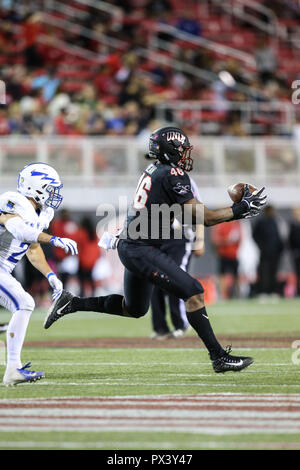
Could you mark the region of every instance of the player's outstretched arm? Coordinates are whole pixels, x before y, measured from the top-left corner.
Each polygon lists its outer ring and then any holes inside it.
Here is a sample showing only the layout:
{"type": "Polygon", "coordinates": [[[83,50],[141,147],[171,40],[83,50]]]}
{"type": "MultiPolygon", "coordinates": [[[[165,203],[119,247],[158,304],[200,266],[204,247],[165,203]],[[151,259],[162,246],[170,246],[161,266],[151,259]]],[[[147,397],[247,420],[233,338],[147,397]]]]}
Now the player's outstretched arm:
{"type": "Polygon", "coordinates": [[[21,242],[32,243],[36,243],[39,235],[41,231],[27,223],[25,221],[22,217],[17,214],[13,214],[1,213],[0,216],[0,224],[5,227],[8,232],[10,232],[15,239],[21,242]]]}
{"type": "Polygon", "coordinates": [[[56,247],[63,249],[67,253],[74,255],[78,254],[77,244],[75,241],[68,238],[62,238],[47,234],[25,222],[19,215],[13,214],[15,215],[0,213],[0,224],[4,226],[13,236],[13,237],[21,242],[34,243],[41,243],[50,244],[56,247]]]}
{"type": "Polygon", "coordinates": [[[184,203],[184,210],[191,211],[193,223],[198,224],[203,224],[206,226],[212,226],[224,222],[232,220],[234,216],[232,208],[230,207],[214,210],[210,210],[195,198],[184,203]]]}
{"type": "Polygon", "coordinates": [[[46,259],[43,251],[39,243],[34,243],[36,244],[31,244],[26,254],[28,259],[33,266],[46,277],[53,291],[52,297],[54,301],[56,299],[61,295],[63,289],[63,285],[61,281],[57,277],[49,265],[46,259]]]}
{"type": "Polygon", "coordinates": [[[235,203],[230,207],[223,208],[221,209],[211,210],[206,207],[196,199],[192,199],[184,203],[185,208],[191,211],[194,223],[202,223],[199,220],[199,215],[202,216],[205,226],[213,226],[221,223],[244,218],[249,218],[257,216],[266,203],[267,196],[262,194],[265,188],[263,188],[255,194],[251,193],[246,184],[244,195],[239,203],[235,203]],[[198,209],[202,209],[202,211],[198,209]]]}
{"type": "Polygon", "coordinates": [[[78,251],[77,244],[74,240],[67,238],[62,238],[47,234],[43,232],[41,232],[38,237],[37,241],[40,243],[51,244],[51,245],[62,249],[67,253],[74,255],[78,254],[78,251]]]}

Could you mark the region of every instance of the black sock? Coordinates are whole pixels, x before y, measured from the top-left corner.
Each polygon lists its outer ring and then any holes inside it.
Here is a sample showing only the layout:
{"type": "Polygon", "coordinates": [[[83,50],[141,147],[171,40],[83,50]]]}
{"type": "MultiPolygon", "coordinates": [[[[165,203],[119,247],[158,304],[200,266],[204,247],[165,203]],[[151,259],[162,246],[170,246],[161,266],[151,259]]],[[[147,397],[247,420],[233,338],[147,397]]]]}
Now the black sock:
{"type": "Polygon", "coordinates": [[[71,306],[72,311],[91,311],[123,316],[123,296],[116,294],[100,297],[95,297],[85,298],[75,297],[72,299],[71,306]]]}
{"type": "Polygon", "coordinates": [[[213,331],[207,315],[206,308],[204,307],[192,312],[187,312],[187,318],[189,322],[203,342],[208,350],[211,360],[214,360],[220,357],[224,354],[224,350],[219,343],[216,338],[213,331]]]}

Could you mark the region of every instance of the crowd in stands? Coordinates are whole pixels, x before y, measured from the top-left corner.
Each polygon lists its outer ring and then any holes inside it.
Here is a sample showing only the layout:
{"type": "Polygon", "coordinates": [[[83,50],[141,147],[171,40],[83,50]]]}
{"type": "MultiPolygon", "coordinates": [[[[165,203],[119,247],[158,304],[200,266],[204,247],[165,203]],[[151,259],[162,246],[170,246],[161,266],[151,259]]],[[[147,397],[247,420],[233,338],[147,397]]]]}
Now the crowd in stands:
{"type": "MultiPolygon", "coordinates": [[[[25,1],[23,9],[14,9],[15,2],[7,0],[0,3],[0,79],[6,83],[7,103],[0,110],[0,135],[61,135],[82,136],[120,135],[135,136],[144,131],[156,116],[156,104],[177,100],[207,100],[216,104],[216,113],[207,116],[208,122],[219,118],[218,127],[201,125],[193,120],[185,119],[183,123],[187,131],[201,134],[248,135],[250,130],[244,127],[238,111],[230,111],[227,105],[230,101],[241,102],[249,101],[262,102],[282,101],[291,102],[291,78],[280,68],[277,53],[268,37],[256,34],[249,29],[253,41],[252,54],[256,61],[256,68],[248,71],[239,60],[227,57],[221,58],[203,47],[185,47],[174,43],[174,38],[165,33],[160,33],[159,38],[168,44],[175,60],[215,74],[210,83],[184,70],[177,70],[166,64],[159,64],[140,53],[149,46],[148,25],[169,24],[181,31],[197,37],[205,36],[208,24],[203,24],[194,14],[198,2],[188,1],[186,10],[176,10],[172,0],[138,1],[111,0],[107,2],[120,8],[124,19],[117,23],[112,15],[91,7],[81,10],[82,15],[76,18],[76,29],[57,29],[52,23],[48,25],[46,13],[38,6],[39,2],[25,1]],[[93,56],[91,60],[79,57],[57,46],[58,39],[93,56]],[[96,40],[93,34],[106,36],[121,43],[119,50],[96,40]],[[243,93],[236,87],[237,83],[249,87],[252,94],[243,93]],[[230,81],[219,78],[222,71],[227,73],[230,81]]],[[[268,123],[267,116],[259,116],[262,127],[256,132],[271,135],[274,131],[272,120],[268,123]]],[[[169,109],[164,116],[166,120],[178,122],[178,118],[169,109]]],[[[293,129],[285,129],[285,133],[292,135],[293,129]]],[[[62,17],[57,11],[57,18],[61,21],[62,17]]]]}

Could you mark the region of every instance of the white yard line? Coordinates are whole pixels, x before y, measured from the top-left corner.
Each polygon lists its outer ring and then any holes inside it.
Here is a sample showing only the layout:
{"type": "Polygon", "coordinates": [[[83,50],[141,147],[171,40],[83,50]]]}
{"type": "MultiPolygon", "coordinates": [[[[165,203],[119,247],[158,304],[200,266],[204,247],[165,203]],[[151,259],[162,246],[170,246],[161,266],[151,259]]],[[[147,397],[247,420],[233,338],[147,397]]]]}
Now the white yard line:
{"type": "MultiPolygon", "coordinates": [[[[50,386],[59,387],[78,387],[82,388],[97,387],[112,387],[116,386],[121,387],[139,387],[137,388],[146,387],[146,388],[153,387],[174,387],[176,384],[176,388],[186,387],[201,388],[205,387],[214,388],[221,388],[225,389],[231,388],[231,389],[240,387],[240,384],[225,383],[211,383],[207,382],[195,383],[187,383],[161,382],[153,383],[138,381],[140,382],[129,382],[111,381],[111,379],[97,379],[92,382],[64,382],[43,380],[35,384],[35,388],[40,387],[42,388],[50,386]]],[[[257,390],[264,389],[272,389],[276,388],[282,390],[289,388],[300,389],[300,384],[258,384],[255,383],[251,384],[247,383],[247,389],[257,390]]],[[[17,388],[28,387],[28,384],[19,384],[17,388]]],[[[9,393],[4,385],[0,383],[0,389],[4,389],[9,393]]],[[[201,393],[200,389],[199,393],[201,393]]]]}
{"type": "MultiPolygon", "coordinates": [[[[178,442],[158,441],[160,442],[139,442],[134,440],[132,441],[124,441],[120,442],[116,441],[106,442],[92,442],[66,441],[62,442],[58,441],[0,441],[0,448],[7,449],[11,448],[16,449],[26,449],[30,448],[41,449],[72,449],[76,450],[83,449],[101,449],[106,450],[117,449],[147,449],[151,450],[162,449],[170,450],[174,449],[178,449],[178,442]]],[[[251,449],[299,449],[300,445],[299,443],[278,442],[250,442],[214,441],[206,441],[202,442],[198,440],[188,442],[189,449],[215,449],[219,448],[240,449],[248,448],[251,449]]]]}
{"type": "MultiPolygon", "coordinates": [[[[139,352],[146,351],[152,351],[152,352],[161,350],[174,351],[182,353],[182,351],[197,352],[201,352],[206,353],[206,350],[204,346],[203,347],[199,341],[199,347],[187,348],[177,348],[163,347],[163,345],[160,347],[134,347],[134,350],[138,350],[139,352]]],[[[254,350],[261,351],[294,351],[289,347],[233,347],[234,351],[250,351],[254,350]]],[[[120,352],[124,353],[124,351],[128,350],[128,352],[132,351],[132,347],[115,348],[113,347],[98,347],[84,348],[90,351],[95,350],[99,351],[100,350],[109,351],[111,355],[114,352],[118,353],[120,352]]],[[[67,346],[63,348],[64,355],[78,353],[80,347],[74,348],[67,346]]],[[[31,346],[26,346],[26,351],[35,351],[40,348],[31,346]]],[[[43,350],[48,349],[52,350],[57,348],[61,350],[63,347],[53,346],[49,347],[43,346],[43,350]]],[[[130,340],[136,338],[127,338],[130,340]]],[[[166,362],[165,364],[170,364],[170,362],[166,362]]],[[[202,364],[208,364],[206,362],[202,364]]],[[[65,340],[66,342],[69,340],[65,340]]]]}
{"type": "Polygon", "coordinates": [[[239,428],[238,429],[222,427],[215,428],[207,426],[204,428],[197,427],[193,428],[189,426],[185,427],[178,427],[174,424],[171,426],[163,427],[160,425],[149,428],[149,425],[141,426],[129,426],[127,425],[121,428],[119,426],[106,426],[100,429],[98,426],[94,427],[90,425],[81,425],[79,429],[71,428],[67,425],[55,426],[48,426],[44,428],[27,424],[26,426],[16,426],[0,428],[0,432],[31,432],[49,432],[53,431],[58,432],[74,432],[78,433],[87,432],[123,432],[133,432],[162,433],[167,432],[168,434],[173,433],[205,434],[220,435],[263,434],[269,435],[278,434],[300,434],[300,429],[292,429],[289,427],[286,429],[274,429],[254,428],[250,430],[247,428],[243,429],[239,428]]]}
{"type": "Polygon", "coordinates": [[[13,421],[32,420],[37,419],[37,422],[49,419],[59,419],[62,417],[68,417],[68,423],[73,418],[97,418],[101,419],[113,417],[116,418],[128,418],[133,419],[137,418],[176,419],[182,420],[187,419],[192,423],[194,419],[226,419],[226,423],[233,420],[233,424],[246,419],[256,419],[258,422],[262,420],[268,421],[274,418],[274,420],[285,420],[300,427],[300,412],[268,411],[251,410],[247,411],[241,410],[236,411],[216,410],[192,410],[194,411],[182,410],[136,409],[103,409],[99,410],[93,409],[89,410],[85,409],[79,410],[56,409],[19,410],[13,410],[1,410],[0,415],[0,421],[3,426],[10,420],[13,421]]]}
{"type": "Polygon", "coordinates": [[[64,396],[50,397],[24,398],[0,399],[0,403],[39,403],[43,402],[48,403],[59,401],[69,401],[74,402],[82,400],[88,400],[90,404],[94,401],[111,400],[118,400],[135,399],[139,401],[142,399],[148,400],[173,399],[196,400],[210,398],[224,398],[228,399],[233,398],[234,400],[239,399],[268,399],[273,400],[290,399],[294,399],[298,400],[300,397],[300,393],[289,393],[285,394],[269,393],[259,393],[257,394],[237,392],[224,392],[220,393],[212,392],[207,392],[201,395],[195,394],[167,394],[125,395],[103,396],[70,396],[62,397],[64,396]]]}
{"type": "MultiPolygon", "coordinates": [[[[130,448],[134,449],[138,448],[147,449],[175,449],[179,446],[177,442],[160,441],[154,444],[145,442],[138,442],[134,441],[120,442],[115,441],[109,442],[91,442],[67,441],[63,442],[55,441],[7,441],[0,441],[0,448],[17,448],[21,449],[36,448],[73,449],[109,449],[113,448],[118,449],[126,449],[130,448]]],[[[192,445],[196,447],[202,443],[194,442],[192,445]]]]}
{"type": "Polygon", "coordinates": [[[169,420],[169,418],[156,420],[132,419],[121,420],[108,418],[100,420],[82,419],[80,421],[77,419],[39,419],[41,418],[26,420],[8,418],[6,423],[0,421],[0,430],[8,430],[12,427],[29,428],[35,427],[37,431],[50,428],[69,428],[70,431],[77,427],[79,431],[83,428],[89,427],[94,430],[103,431],[113,429],[122,431],[124,429],[148,429],[151,433],[153,428],[157,429],[160,428],[163,430],[167,428],[179,432],[182,428],[200,432],[200,430],[205,433],[209,432],[208,429],[218,430],[220,428],[225,429],[234,433],[240,430],[241,432],[246,431],[252,434],[256,432],[271,434],[279,432],[286,433],[300,433],[300,423],[295,423],[288,421],[276,422],[276,420],[270,422],[262,420],[254,424],[249,424],[247,420],[237,422],[224,420],[221,424],[219,419],[209,420],[204,423],[200,420],[196,422],[192,422],[188,419],[184,420],[169,420]]]}
{"type": "MultiPolygon", "coordinates": [[[[42,359],[38,361],[40,364],[44,364],[48,366],[102,366],[136,366],[145,367],[145,362],[70,362],[53,362],[42,359]]],[[[168,365],[174,367],[174,365],[179,368],[183,365],[196,366],[210,366],[210,362],[180,362],[180,364],[177,362],[162,362],[159,361],[155,362],[147,362],[147,367],[164,366],[168,365]]],[[[263,366],[267,367],[278,366],[287,367],[285,366],[295,367],[292,362],[258,362],[254,361],[254,366],[263,366]]],[[[257,373],[257,367],[255,371],[257,373]]]]}
{"type": "MultiPolygon", "coordinates": [[[[260,408],[271,409],[277,409],[278,413],[283,407],[288,408],[293,412],[293,416],[299,418],[300,416],[300,403],[296,402],[288,401],[280,403],[268,403],[264,402],[248,403],[245,401],[237,403],[227,403],[220,401],[205,402],[201,403],[197,402],[182,402],[178,403],[174,402],[161,403],[155,402],[146,402],[148,403],[138,402],[134,403],[126,401],[122,403],[114,402],[102,402],[97,403],[79,402],[72,403],[68,402],[58,403],[52,403],[48,406],[44,406],[37,403],[32,406],[25,405],[23,409],[17,406],[15,412],[13,409],[13,414],[16,413],[22,415],[34,415],[43,413],[51,415],[51,409],[55,415],[55,407],[58,407],[58,414],[63,414],[64,410],[60,407],[70,407],[71,411],[65,409],[67,414],[81,415],[83,412],[81,407],[86,407],[85,412],[92,415],[97,414],[97,410],[105,410],[109,407],[113,407],[117,410],[123,407],[128,407],[128,413],[131,412],[130,408],[135,406],[140,408],[144,407],[147,409],[152,407],[156,409],[164,409],[168,413],[179,413],[190,412],[192,416],[200,410],[205,410],[209,407],[215,407],[219,409],[231,411],[234,413],[237,408],[241,414],[243,408],[254,409],[260,408]],[[77,406],[79,410],[74,409],[77,406]]],[[[4,409],[1,405],[0,412],[0,417],[6,414],[11,414],[10,408],[5,407],[4,409]]],[[[101,411],[98,414],[101,415],[101,411]]]]}
{"type": "MultiPolygon", "coordinates": [[[[134,382],[130,381],[121,383],[119,382],[112,382],[106,379],[101,379],[91,382],[71,382],[45,381],[41,381],[34,386],[36,387],[40,387],[52,385],[54,386],[75,387],[73,386],[83,387],[106,386],[111,386],[142,387],[146,387],[148,388],[152,386],[155,387],[157,386],[162,387],[174,387],[175,384],[177,388],[178,387],[216,387],[233,388],[240,387],[240,384],[225,383],[182,383],[178,384],[173,382],[169,383],[164,382],[150,383],[148,381],[142,382],[134,382]]],[[[290,387],[296,388],[300,388],[300,384],[259,384],[255,383],[251,384],[246,383],[247,388],[256,390],[265,388],[269,388],[274,389],[274,387],[284,389],[290,387]]],[[[27,384],[23,385],[22,384],[18,385],[18,389],[23,386],[28,386],[27,384]]],[[[2,385],[3,389],[5,387],[2,385]]]]}

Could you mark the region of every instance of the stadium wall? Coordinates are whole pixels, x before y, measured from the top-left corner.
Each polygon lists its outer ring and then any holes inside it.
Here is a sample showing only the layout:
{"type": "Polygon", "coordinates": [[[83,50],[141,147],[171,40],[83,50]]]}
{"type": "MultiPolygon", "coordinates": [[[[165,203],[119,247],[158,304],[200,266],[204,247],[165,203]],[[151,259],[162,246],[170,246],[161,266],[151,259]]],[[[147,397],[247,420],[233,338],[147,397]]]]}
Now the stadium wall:
{"type": "MultiPolygon", "coordinates": [[[[149,135],[145,135],[136,138],[118,137],[91,137],[87,138],[75,137],[55,137],[37,138],[15,136],[7,138],[0,138],[0,184],[2,191],[14,188],[19,170],[28,163],[35,161],[47,162],[55,167],[61,176],[64,183],[64,203],[72,210],[95,212],[100,203],[111,203],[117,205],[120,196],[127,197],[130,202],[140,174],[147,163],[145,159],[149,135]]],[[[209,206],[220,206],[230,202],[225,188],[236,182],[249,182],[259,187],[266,186],[270,202],[283,210],[300,204],[300,150],[299,141],[281,138],[237,138],[225,137],[203,138],[193,135],[190,139],[193,145],[194,169],[192,175],[199,187],[204,202],[209,206]]]]}

